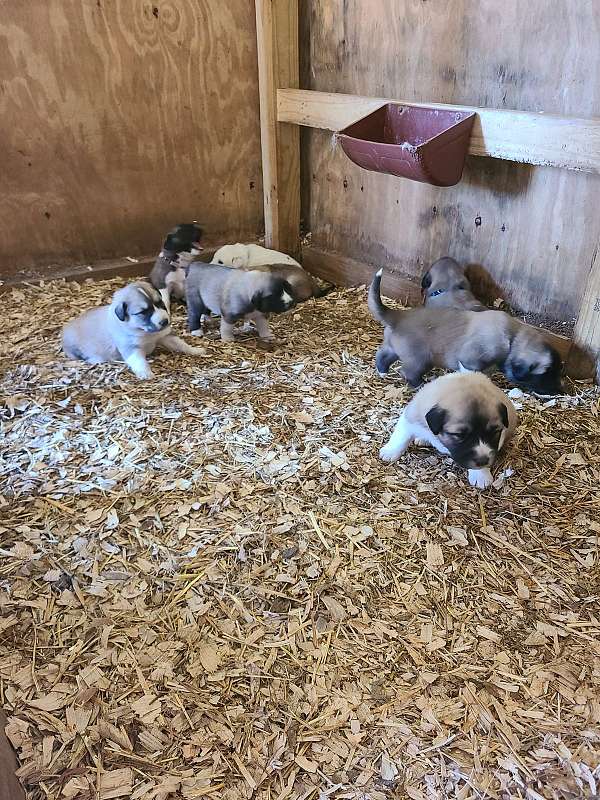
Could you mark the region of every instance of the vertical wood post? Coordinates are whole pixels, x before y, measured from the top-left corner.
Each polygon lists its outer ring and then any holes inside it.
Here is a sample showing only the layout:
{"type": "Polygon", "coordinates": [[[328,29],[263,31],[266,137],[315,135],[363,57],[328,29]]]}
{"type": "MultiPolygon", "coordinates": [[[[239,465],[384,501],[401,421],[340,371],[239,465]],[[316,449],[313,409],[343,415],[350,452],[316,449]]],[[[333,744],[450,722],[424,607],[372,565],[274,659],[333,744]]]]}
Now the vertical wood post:
{"type": "Polygon", "coordinates": [[[265,245],[293,254],[298,254],[300,247],[300,163],[299,128],[295,125],[277,122],[277,88],[299,88],[298,0],[255,0],[256,14],[263,180],[265,228],[265,245]]]}
{"type": "Polygon", "coordinates": [[[573,336],[574,346],[568,364],[570,374],[586,374],[587,354],[594,361],[594,371],[596,382],[600,384],[600,242],[598,242],[592,263],[573,336]]]}

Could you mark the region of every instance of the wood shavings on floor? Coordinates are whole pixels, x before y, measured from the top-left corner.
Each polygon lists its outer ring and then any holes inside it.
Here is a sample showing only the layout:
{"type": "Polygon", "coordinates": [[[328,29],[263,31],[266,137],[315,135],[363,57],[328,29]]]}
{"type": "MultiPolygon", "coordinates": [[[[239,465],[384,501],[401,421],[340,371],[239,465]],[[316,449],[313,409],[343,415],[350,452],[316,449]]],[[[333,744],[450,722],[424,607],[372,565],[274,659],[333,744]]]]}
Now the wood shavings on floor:
{"type": "MultiPolygon", "coordinates": [[[[395,466],[380,463],[377,453],[411,392],[399,378],[378,379],[372,362],[382,331],[367,313],[364,290],[339,291],[272,321],[279,343],[267,352],[250,336],[233,345],[206,338],[204,357],[160,355],[152,361],[156,379],[141,383],[122,365],[89,366],[63,360],[59,352],[59,326],[78,311],[107,299],[118,282],[21,287],[4,295],[0,557],[0,697],[29,798],[339,800],[399,798],[593,798],[600,792],[599,394],[582,386],[575,396],[548,402],[522,397],[521,428],[498,470],[496,487],[481,494],[467,485],[464,473],[434,452],[416,446],[395,466]]],[[[178,310],[174,328],[183,331],[183,315],[178,310]]]]}

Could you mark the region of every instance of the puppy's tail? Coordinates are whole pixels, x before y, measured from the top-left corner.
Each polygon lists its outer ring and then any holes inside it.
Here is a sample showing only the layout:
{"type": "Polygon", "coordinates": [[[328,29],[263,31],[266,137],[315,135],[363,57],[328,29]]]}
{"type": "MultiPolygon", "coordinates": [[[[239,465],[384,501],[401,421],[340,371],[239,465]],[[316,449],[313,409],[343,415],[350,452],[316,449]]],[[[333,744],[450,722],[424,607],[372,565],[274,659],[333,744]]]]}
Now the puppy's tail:
{"type": "Polygon", "coordinates": [[[373,317],[384,325],[390,321],[391,310],[382,303],[381,296],[381,281],[383,273],[383,267],[376,272],[370,287],[368,297],[368,307],[373,317]]]}

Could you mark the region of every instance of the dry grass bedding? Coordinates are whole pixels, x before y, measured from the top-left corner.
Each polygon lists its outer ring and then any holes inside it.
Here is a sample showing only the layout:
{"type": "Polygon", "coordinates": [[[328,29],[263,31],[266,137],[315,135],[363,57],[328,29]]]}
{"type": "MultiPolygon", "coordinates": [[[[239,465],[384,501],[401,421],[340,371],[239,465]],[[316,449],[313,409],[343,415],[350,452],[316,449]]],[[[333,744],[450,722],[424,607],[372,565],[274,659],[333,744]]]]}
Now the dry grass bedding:
{"type": "MultiPolygon", "coordinates": [[[[382,330],[367,315],[364,290],[339,291],[272,321],[279,343],[268,352],[249,337],[234,346],[208,339],[199,358],[162,354],[154,359],[155,380],[141,383],[122,365],[89,366],[63,360],[58,345],[59,326],[70,316],[109,297],[117,281],[13,289],[4,299],[0,556],[0,701],[9,715],[7,732],[20,757],[20,776],[31,798],[282,800],[383,800],[387,798],[593,798],[600,790],[599,400],[597,390],[580,386],[575,396],[547,402],[523,396],[520,431],[499,467],[496,487],[482,493],[468,487],[465,474],[430,449],[414,448],[398,465],[384,466],[376,455],[411,391],[397,377],[382,381],[374,373],[373,358],[382,330]]],[[[174,327],[184,329],[180,311],[174,327]]]]}

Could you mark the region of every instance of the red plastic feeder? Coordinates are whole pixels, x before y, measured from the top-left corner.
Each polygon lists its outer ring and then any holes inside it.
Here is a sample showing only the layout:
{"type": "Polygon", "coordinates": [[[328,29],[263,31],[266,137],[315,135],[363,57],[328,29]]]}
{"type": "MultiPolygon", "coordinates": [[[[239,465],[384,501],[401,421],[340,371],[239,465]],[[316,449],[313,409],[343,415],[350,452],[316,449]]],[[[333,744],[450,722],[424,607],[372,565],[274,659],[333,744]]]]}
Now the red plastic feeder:
{"type": "Polygon", "coordinates": [[[355,164],[367,170],[389,174],[439,186],[450,186],[460,182],[475,117],[474,113],[423,107],[406,106],[388,103],[340,132],[338,137],[345,153],[355,164]]]}

